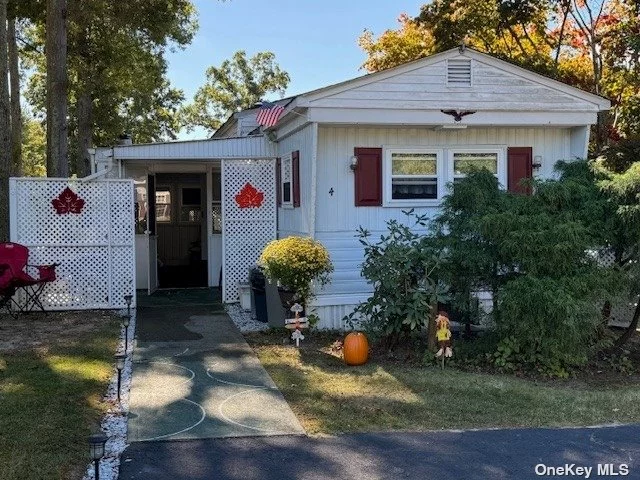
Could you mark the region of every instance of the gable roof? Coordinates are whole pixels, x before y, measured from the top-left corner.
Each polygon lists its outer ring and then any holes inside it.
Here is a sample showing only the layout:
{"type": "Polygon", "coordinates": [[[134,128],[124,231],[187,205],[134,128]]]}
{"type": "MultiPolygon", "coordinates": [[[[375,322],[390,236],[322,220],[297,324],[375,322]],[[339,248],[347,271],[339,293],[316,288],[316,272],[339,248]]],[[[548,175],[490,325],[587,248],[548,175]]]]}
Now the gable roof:
{"type": "Polygon", "coordinates": [[[459,47],[425,57],[394,67],[368,74],[301,94],[296,97],[297,106],[306,106],[306,103],[340,93],[344,91],[360,87],[389,78],[406,73],[453,58],[467,58],[476,60],[513,75],[556,90],[598,106],[600,110],[608,110],[611,105],[609,100],[604,97],[588,92],[551,78],[526,69],[509,62],[467,47],[462,52],[459,47]]]}
{"type": "MultiPolygon", "coordinates": [[[[604,97],[588,92],[551,78],[470,48],[466,47],[464,49],[456,48],[415,60],[401,65],[365,75],[282,99],[278,103],[286,101],[286,107],[277,125],[269,129],[276,129],[296,115],[295,109],[310,107],[322,100],[359,88],[365,89],[369,85],[387,80],[392,81],[394,77],[412,73],[451,59],[472,59],[483,65],[501,71],[520,82],[536,85],[549,92],[553,92],[557,95],[561,95],[577,106],[581,104],[589,106],[589,110],[594,112],[608,110],[611,106],[610,101],[604,97]]],[[[229,127],[228,123],[233,123],[238,114],[234,114],[223,126],[229,127]]],[[[216,132],[213,137],[221,136],[216,132]]],[[[254,109],[248,109],[243,112],[248,112],[254,109]]],[[[527,101],[534,101],[532,97],[527,101]]]]}

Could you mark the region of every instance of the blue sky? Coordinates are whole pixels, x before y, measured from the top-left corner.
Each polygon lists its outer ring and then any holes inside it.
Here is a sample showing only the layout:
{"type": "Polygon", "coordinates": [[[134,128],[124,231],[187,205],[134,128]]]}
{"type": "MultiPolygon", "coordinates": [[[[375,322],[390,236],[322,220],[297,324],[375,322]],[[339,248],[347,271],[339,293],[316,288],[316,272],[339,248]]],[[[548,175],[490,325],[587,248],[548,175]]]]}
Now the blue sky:
{"type": "MultiPolygon", "coordinates": [[[[417,14],[424,0],[232,0],[224,2],[217,0],[195,0],[199,15],[200,28],[191,46],[168,55],[169,67],[168,75],[173,85],[184,91],[188,101],[192,99],[194,92],[205,82],[205,70],[212,65],[218,65],[238,50],[246,50],[249,56],[267,50],[275,53],[277,62],[292,77],[286,95],[296,94],[348,79],[366,73],[359,69],[365,57],[356,40],[366,27],[377,34],[389,28],[396,28],[398,14],[405,12],[412,16],[417,14]]],[[[195,131],[190,134],[182,132],[181,139],[202,138],[203,131],[195,131]]]]}

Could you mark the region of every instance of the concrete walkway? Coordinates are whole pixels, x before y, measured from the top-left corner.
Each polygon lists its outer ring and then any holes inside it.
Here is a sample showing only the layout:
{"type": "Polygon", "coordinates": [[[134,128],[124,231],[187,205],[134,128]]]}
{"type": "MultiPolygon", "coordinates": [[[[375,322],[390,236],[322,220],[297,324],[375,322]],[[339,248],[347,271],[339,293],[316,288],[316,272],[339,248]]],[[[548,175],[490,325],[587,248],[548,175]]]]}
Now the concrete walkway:
{"type": "Polygon", "coordinates": [[[215,302],[195,304],[177,300],[173,302],[164,298],[157,306],[147,299],[137,313],[138,328],[130,402],[128,441],[133,442],[159,440],[192,439],[291,434],[304,434],[304,431],[277,388],[233,323],[215,302]]]}
{"type": "Polygon", "coordinates": [[[590,479],[640,478],[640,425],[610,428],[550,429],[520,429],[450,432],[358,434],[326,437],[267,437],[214,439],[182,442],[140,443],[131,446],[123,455],[120,480],[364,480],[462,480],[524,480],[540,478],[587,478],[583,475],[564,474],[541,476],[536,475],[536,466],[559,467],[574,465],[573,472],[577,472],[576,467],[592,467],[590,479]],[[612,464],[615,473],[623,473],[622,464],[628,467],[626,476],[598,474],[598,465],[612,464]]]}

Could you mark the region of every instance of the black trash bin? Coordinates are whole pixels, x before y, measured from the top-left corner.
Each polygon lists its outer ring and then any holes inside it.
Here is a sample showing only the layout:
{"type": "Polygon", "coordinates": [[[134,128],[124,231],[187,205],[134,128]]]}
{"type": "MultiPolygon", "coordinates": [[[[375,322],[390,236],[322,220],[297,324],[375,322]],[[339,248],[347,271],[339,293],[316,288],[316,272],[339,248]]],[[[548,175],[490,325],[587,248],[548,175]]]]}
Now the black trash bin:
{"type": "Polygon", "coordinates": [[[261,269],[256,267],[251,269],[249,273],[249,280],[254,298],[256,319],[261,322],[267,323],[268,319],[266,297],[265,286],[266,282],[264,274],[261,269]]]}

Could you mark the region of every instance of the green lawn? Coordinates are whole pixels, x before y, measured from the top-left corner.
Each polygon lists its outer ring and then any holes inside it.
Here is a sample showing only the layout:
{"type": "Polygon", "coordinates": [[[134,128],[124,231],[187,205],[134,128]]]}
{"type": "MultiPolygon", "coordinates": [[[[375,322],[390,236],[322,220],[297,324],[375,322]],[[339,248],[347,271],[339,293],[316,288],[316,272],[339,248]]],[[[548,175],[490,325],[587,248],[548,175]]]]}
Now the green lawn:
{"type": "Polygon", "coordinates": [[[315,333],[308,333],[302,349],[282,344],[282,335],[253,334],[247,337],[262,362],[309,434],[395,430],[421,430],[458,428],[564,426],[638,422],[640,418],[640,389],[638,384],[630,379],[622,384],[597,385],[592,382],[587,384],[573,380],[540,382],[503,375],[469,373],[453,369],[441,370],[435,367],[408,366],[396,361],[374,360],[362,367],[346,367],[338,356],[331,354],[328,338],[313,340],[315,333]]]}
{"type": "Polygon", "coordinates": [[[22,480],[55,479],[81,479],[88,461],[87,436],[98,428],[100,418],[108,406],[101,401],[113,370],[113,356],[119,331],[119,321],[112,316],[99,313],[68,314],[72,320],[54,314],[50,317],[22,317],[18,320],[27,324],[27,328],[38,341],[21,341],[27,338],[24,325],[11,329],[12,318],[0,317],[0,337],[7,344],[10,337],[17,339],[12,347],[0,351],[0,479],[22,480]]]}

